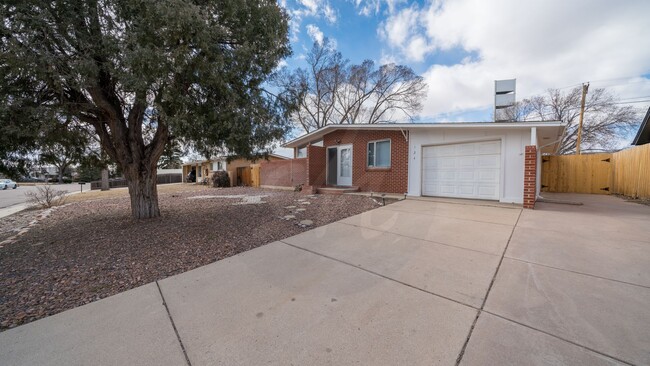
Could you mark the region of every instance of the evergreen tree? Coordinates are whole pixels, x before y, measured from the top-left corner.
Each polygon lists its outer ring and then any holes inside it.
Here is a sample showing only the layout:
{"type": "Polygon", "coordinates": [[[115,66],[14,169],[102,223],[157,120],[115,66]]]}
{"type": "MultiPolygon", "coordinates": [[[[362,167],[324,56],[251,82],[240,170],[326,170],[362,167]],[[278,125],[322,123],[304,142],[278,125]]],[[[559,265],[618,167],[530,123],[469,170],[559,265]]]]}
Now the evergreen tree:
{"type": "MultiPolygon", "coordinates": [[[[122,171],[128,182],[133,218],[149,218],[159,216],[156,182],[156,167],[166,145],[176,136],[194,142],[200,148],[221,147],[245,157],[264,151],[271,142],[283,136],[287,129],[287,116],[283,104],[263,90],[262,85],[281,59],[290,54],[288,38],[288,17],[274,0],[4,0],[0,6],[0,114],[3,126],[13,126],[18,135],[42,122],[66,116],[91,128],[97,136],[103,150],[122,171]]],[[[1,157],[13,154],[10,148],[1,157]]],[[[22,136],[31,143],[30,136],[22,136]]]]}

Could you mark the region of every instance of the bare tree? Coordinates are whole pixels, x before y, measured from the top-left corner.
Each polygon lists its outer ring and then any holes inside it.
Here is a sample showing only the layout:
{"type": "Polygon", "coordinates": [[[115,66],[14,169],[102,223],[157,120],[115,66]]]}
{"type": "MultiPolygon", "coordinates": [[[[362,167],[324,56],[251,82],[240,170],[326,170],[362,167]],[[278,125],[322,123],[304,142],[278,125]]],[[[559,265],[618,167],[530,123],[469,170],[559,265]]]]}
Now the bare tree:
{"type": "Polygon", "coordinates": [[[388,64],[376,68],[374,61],[366,60],[359,65],[351,64],[343,58],[340,52],[336,51],[329,40],[325,39],[322,43],[315,42],[307,59],[309,65],[307,69],[300,68],[291,72],[284,69],[275,74],[274,83],[281,89],[284,97],[295,101],[296,109],[291,118],[294,122],[308,132],[332,124],[378,123],[395,121],[403,117],[409,118],[422,109],[422,100],[425,96],[427,87],[424,79],[407,66],[388,64]]]}
{"type": "MultiPolygon", "coordinates": [[[[584,151],[611,150],[617,148],[621,136],[627,134],[635,128],[638,122],[637,112],[632,106],[620,106],[615,95],[601,88],[592,90],[587,94],[582,135],[582,145],[584,151]]],[[[546,95],[536,96],[519,102],[513,110],[512,119],[522,121],[530,120],[551,121],[561,121],[568,124],[559,146],[557,154],[568,154],[575,153],[578,129],[581,99],[581,88],[577,87],[564,94],[558,89],[549,89],[546,95]]]]}

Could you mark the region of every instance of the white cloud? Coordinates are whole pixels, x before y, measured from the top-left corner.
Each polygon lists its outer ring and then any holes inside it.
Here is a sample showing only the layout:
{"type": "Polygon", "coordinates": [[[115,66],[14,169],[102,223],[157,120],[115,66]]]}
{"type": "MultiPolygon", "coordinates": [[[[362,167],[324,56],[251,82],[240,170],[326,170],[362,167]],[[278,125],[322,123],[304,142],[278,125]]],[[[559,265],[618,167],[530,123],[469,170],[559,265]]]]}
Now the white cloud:
{"type": "Polygon", "coordinates": [[[399,62],[397,58],[394,54],[390,53],[388,53],[384,50],[382,50],[379,62],[380,65],[392,64],[393,63],[397,64],[399,62]]]}
{"type": "Polygon", "coordinates": [[[392,14],[399,5],[408,1],[406,0],[354,0],[355,5],[357,10],[360,15],[369,16],[379,14],[382,8],[382,6],[385,2],[387,13],[392,14]]]}
{"type": "Polygon", "coordinates": [[[305,18],[311,18],[318,19],[323,18],[330,24],[336,24],[338,17],[338,13],[335,8],[331,6],[328,0],[297,0],[295,8],[288,8],[286,4],[286,0],[279,0],[281,6],[285,7],[290,16],[289,24],[290,28],[290,40],[294,42],[298,41],[302,23],[305,18]]]}
{"type": "Polygon", "coordinates": [[[332,24],[336,23],[337,19],[337,12],[331,7],[329,3],[327,3],[323,8],[323,15],[327,21],[331,24],[332,24]]]}
{"type": "Polygon", "coordinates": [[[298,0],[298,2],[304,6],[307,10],[309,15],[316,15],[318,12],[319,5],[320,5],[318,0],[298,0]]]}
{"type": "MultiPolygon", "coordinates": [[[[380,26],[378,33],[386,43],[389,50],[405,61],[420,62],[433,52],[444,58],[444,51],[461,49],[478,55],[453,65],[431,65],[423,75],[429,85],[428,97],[422,114],[430,116],[461,110],[489,107],[492,103],[493,83],[494,79],[517,78],[517,98],[521,99],[549,88],[567,86],[585,81],[637,76],[650,72],[650,48],[646,47],[650,26],[646,16],[650,11],[650,2],[642,0],[613,3],[607,0],[579,1],[551,0],[522,2],[518,0],[458,0],[450,1],[434,0],[423,7],[411,6],[399,10],[387,18],[380,26]]],[[[626,80],[617,83],[631,82],[627,87],[616,86],[620,97],[650,95],[650,83],[626,80]]],[[[593,87],[599,87],[599,82],[593,82],[593,87]]],[[[606,86],[607,82],[600,82],[600,86],[606,86]]]]}
{"type": "Polygon", "coordinates": [[[309,37],[315,42],[322,44],[324,39],[324,35],[322,31],[319,28],[319,27],[313,24],[310,24],[306,26],[309,37]]]}

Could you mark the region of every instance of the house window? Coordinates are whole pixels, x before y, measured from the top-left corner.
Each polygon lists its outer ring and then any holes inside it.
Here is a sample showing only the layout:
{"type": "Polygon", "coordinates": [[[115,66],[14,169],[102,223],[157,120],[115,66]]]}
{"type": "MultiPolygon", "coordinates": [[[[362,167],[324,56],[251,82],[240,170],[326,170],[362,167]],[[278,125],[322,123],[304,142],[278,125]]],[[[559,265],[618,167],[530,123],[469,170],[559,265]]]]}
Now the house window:
{"type": "Polygon", "coordinates": [[[390,163],[391,140],[382,140],[380,141],[372,141],[368,143],[368,148],[367,163],[368,167],[385,168],[390,167],[390,163]]]}
{"type": "Polygon", "coordinates": [[[213,171],[221,171],[225,170],[225,162],[223,161],[218,161],[213,163],[213,171]]]}
{"type": "Polygon", "coordinates": [[[303,147],[298,147],[296,154],[296,158],[303,158],[307,156],[307,146],[301,146],[303,147]]]}

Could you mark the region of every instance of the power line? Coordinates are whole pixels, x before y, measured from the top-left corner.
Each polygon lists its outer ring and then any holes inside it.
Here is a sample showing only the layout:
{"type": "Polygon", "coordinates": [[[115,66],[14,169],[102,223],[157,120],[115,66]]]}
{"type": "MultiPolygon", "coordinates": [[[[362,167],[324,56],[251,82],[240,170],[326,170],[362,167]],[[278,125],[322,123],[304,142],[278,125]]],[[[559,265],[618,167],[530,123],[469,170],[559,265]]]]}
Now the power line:
{"type": "Polygon", "coordinates": [[[646,98],[650,98],[650,95],[645,95],[647,96],[632,97],[626,98],[622,98],[618,100],[622,101],[636,99],[646,98]]]}
{"type": "Polygon", "coordinates": [[[610,104],[628,104],[641,103],[650,102],[650,99],[645,99],[647,100],[630,101],[618,102],[614,102],[610,104]]]}

